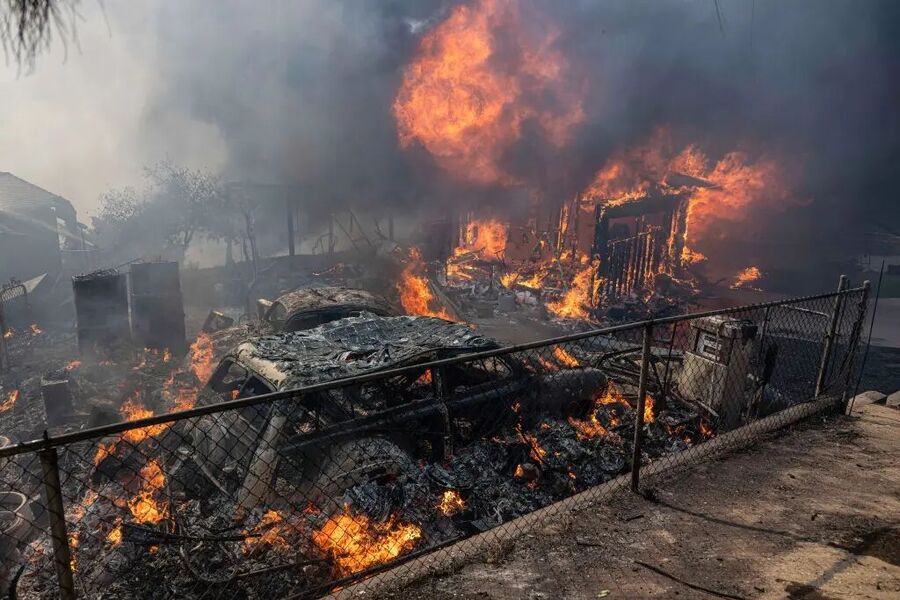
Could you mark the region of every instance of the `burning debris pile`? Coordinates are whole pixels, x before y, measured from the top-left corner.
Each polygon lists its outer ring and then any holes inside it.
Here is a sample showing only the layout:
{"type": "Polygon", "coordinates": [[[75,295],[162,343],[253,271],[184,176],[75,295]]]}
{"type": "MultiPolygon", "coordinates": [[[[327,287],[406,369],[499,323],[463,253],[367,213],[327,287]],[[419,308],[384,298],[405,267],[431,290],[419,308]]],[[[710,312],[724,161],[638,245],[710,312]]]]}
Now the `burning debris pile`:
{"type": "MultiPolygon", "coordinates": [[[[66,493],[72,567],[85,590],[101,589],[118,597],[141,597],[150,589],[166,589],[180,597],[200,597],[211,590],[240,589],[252,596],[280,597],[300,590],[327,589],[335,580],[369,571],[406,554],[483,531],[616,477],[629,469],[637,399],[638,349],[605,337],[588,344],[546,347],[541,352],[511,354],[449,366],[437,372],[415,368],[407,375],[291,401],[268,403],[247,409],[134,429],[71,451],[89,460],[75,461],[67,480],[82,484],[66,493]],[[307,442],[312,413],[326,442],[307,442]],[[448,416],[450,429],[432,434],[448,416]],[[395,415],[371,421],[381,410],[395,415]],[[407,440],[401,432],[423,432],[407,440]]],[[[465,326],[425,317],[377,317],[366,313],[305,331],[265,336],[241,347],[234,356],[242,368],[265,374],[289,387],[498,347],[496,343],[465,326]]],[[[644,407],[645,456],[650,459],[686,448],[714,434],[707,411],[675,390],[653,384],[644,407]]],[[[22,596],[52,589],[52,553],[46,540],[31,544],[25,557],[29,565],[17,586],[22,596]]],[[[188,382],[212,372],[207,343],[202,336],[191,346],[190,359],[163,380],[188,382]]],[[[123,420],[153,415],[149,401],[137,390],[119,408],[123,420]]],[[[148,352],[133,367],[146,369],[165,362],[165,353],[148,352]]],[[[170,388],[162,395],[170,407],[184,397],[183,390],[170,388]]],[[[218,392],[218,370],[209,385],[218,392]]]]}

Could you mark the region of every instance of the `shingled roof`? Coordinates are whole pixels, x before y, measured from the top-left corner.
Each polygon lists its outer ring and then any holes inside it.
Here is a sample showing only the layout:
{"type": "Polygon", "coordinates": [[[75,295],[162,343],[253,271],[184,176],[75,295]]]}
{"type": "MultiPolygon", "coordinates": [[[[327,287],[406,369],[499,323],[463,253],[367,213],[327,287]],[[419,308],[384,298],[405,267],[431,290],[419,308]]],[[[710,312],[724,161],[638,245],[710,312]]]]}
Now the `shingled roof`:
{"type": "Polygon", "coordinates": [[[0,172],[0,210],[15,214],[28,213],[40,208],[50,206],[56,208],[60,218],[75,220],[75,210],[69,201],[40,187],[26,181],[8,172],[0,172]]]}

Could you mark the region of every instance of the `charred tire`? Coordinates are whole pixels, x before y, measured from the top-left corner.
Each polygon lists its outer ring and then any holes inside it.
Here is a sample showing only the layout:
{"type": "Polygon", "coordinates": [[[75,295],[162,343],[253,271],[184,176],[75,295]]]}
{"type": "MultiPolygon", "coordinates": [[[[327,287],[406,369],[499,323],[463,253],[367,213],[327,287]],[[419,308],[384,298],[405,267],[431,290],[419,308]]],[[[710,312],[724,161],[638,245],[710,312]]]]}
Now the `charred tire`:
{"type": "Polygon", "coordinates": [[[342,498],[347,490],[357,485],[365,483],[383,484],[414,475],[418,471],[415,463],[408,453],[387,438],[369,437],[340,443],[328,449],[314,459],[305,461],[303,493],[308,501],[328,514],[332,513],[342,508],[342,498]]]}

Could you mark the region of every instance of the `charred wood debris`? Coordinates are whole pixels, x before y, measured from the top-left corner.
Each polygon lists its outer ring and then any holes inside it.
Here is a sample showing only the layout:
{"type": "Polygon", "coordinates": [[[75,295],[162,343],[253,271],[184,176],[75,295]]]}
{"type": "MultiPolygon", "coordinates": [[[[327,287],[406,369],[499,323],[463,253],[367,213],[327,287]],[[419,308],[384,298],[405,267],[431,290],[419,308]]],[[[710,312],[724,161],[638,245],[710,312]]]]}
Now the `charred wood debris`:
{"type": "MultiPolygon", "coordinates": [[[[551,373],[590,364],[604,373],[606,384],[587,412],[577,418],[548,411],[525,411],[516,397],[501,398],[505,411],[490,424],[467,424],[478,433],[440,460],[415,462],[387,481],[364,480],[316,503],[296,495],[289,477],[279,472],[272,506],[256,506],[238,521],[237,486],[227,474],[212,475],[197,457],[190,430],[199,426],[195,420],[179,421],[103,460],[91,461],[102,441],[84,442],[60,452],[73,565],[79,585],[93,597],[202,597],[216,589],[240,597],[277,597],[362,572],[400,555],[483,531],[614,478],[629,469],[639,369],[639,348],[610,339],[604,352],[572,344],[565,352],[516,358],[528,373],[551,373]],[[337,545],[321,541],[322,533],[342,510],[346,517],[368,526],[369,544],[378,545],[378,532],[405,530],[396,552],[355,560],[337,545]],[[151,460],[165,473],[165,487],[158,500],[166,507],[159,521],[140,522],[121,508],[140,487],[136,477],[151,460]]],[[[13,442],[193,407],[223,351],[257,335],[273,361],[296,357],[277,356],[285,348],[265,341],[272,327],[255,320],[236,323],[223,312],[211,312],[198,335],[179,356],[167,348],[135,348],[133,344],[107,345],[113,351],[85,351],[85,342],[72,331],[31,329],[10,332],[6,339],[11,369],[0,377],[0,432],[13,442]]],[[[490,264],[474,264],[465,283],[447,281],[445,274],[430,278],[428,283],[459,320],[471,323],[508,318],[549,320],[538,290],[500,283],[490,264]]],[[[683,449],[714,434],[700,407],[681,398],[665,381],[655,381],[649,389],[657,404],[646,413],[644,455],[650,459],[683,449]]],[[[316,376],[294,374],[293,386],[366,371],[399,361],[428,327],[412,320],[406,337],[369,328],[349,343],[367,357],[364,364],[343,358],[342,368],[328,369],[335,356],[322,356],[316,376]]],[[[22,546],[22,570],[14,583],[19,598],[53,597],[56,585],[50,541],[35,530],[22,546]]],[[[692,298],[692,292],[668,289],[626,297],[605,311],[605,322],[671,312],[692,298]]],[[[46,527],[46,509],[42,506],[40,466],[33,456],[4,464],[2,486],[27,493],[36,525],[46,527]]],[[[459,335],[460,345],[472,351],[497,347],[496,342],[461,324],[435,334],[445,341],[459,335]]],[[[562,331],[598,327],[594,312],[589,319],[555,319],[562,331]]],[[[309,365],[326,324],[304,338],[305,359],[296,363],[309,365]]],[[[428,398],[432,385],[424,379],[409,388],[410,397],[428,398]]]]}

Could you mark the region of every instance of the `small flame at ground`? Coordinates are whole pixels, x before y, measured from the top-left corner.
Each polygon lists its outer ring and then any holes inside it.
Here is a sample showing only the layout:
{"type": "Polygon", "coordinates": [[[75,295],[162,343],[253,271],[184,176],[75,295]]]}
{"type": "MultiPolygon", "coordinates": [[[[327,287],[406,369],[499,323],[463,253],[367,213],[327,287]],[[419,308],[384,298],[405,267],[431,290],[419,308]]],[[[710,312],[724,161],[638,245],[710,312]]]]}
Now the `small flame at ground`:
{"type": "Polygon", "coordinates": [[[412,248],[410,252],[409,261],[401,274],[400,280],[397,284],[401,304],[406,312],[411,315],[428,316],[451,320],[453,319],[445,310],[431,308],[438,303],[424,274],[424,265],[421,254],[417,248],[412,248]]]}
{"type": "MultiPolygon", "coordinates": [[[[611,380],[603,393],[596,398],[587,420],[569,417],[568,421],[575,431],[580,440],[598,437],[608,437],[612,440],[619,440],[618,435],[608,430],[597,418],[597,407],[614,404],[626,406],[628,405],[615,384],[611,380]]],[[[610,427],[614,427],[620,424],[620,419],[614,414],[608,413],[607,419],[610,427]]]]}
{"type": "Polygon", "coordinates": [[[729,287],[732,289],[746,288],[755,289],[750,285],[760,279],[762,275],[762,273],[758,267],[754,266],[750,266],[739,272],[735,277],[734,283],[729,287]]]}
{"type": "MultiPolygon", "coordinates": [[[[94,459],[94,464],[99,465],[107,456],[114,455],[118,452],[119,442],[126,441],[134,446],[139,444],[148,438],[160,436],[170,425],[170,423],[163,423],[124,431],[111,442],[101,442],[94,459]]],[[[124,421],[132,421],[153,416],[153,412],[142,404],[138,397],[140,392],[136,392],[133,396],[127,399],[120,408],[119,412],[124,421]]]]}
{"type": "Polygon", "coordinates": [[[516,431],[519,439],[530,447],[529,455],[534,462],[543,465],[546,454],[546,450],[542,447],[536,437],[532,434],[523,432],[521,425],[521,423],[516,425],[516,431]]]}
{"type": "Polygon", "coordinates": [[[341,574],[352,574],[392,560],[404,552],[412,549],[415,543],[421,536],[421,528],[414,524],[405,524],[398,521],[395,515],[384,522],[373,522],[365,515],[354,515],[350,513],[349,507],[345,506],[343,513],[326,521],[322,527],[313,533],[312,540],[320,550],[330,555],[341,574]]]}
{"type": "Polygon", "coordinates": [[[43,331],[38,325],[33,323],[29,327],[30,333],[33,335],[39,335],[43,333],[43,331]]]}
{"type": "Polygon", "coordinates": [[[293,547],[284,536],[293,531],[300,531],[299,526],[287,523],[282,515],[274,510],[269,510],[263,516],[254,530],[259,535],[250,535],[251,532],[244,532],[251,536],[243,542],[243,553],[248,554],[262,546],[268,546],[283,552],[290,551],[293,547]]]}
{"type": "Polygon", "coordinates": [[[586,307],[590,305],[590,300],[592,295],[591,282],[594,269],[593,265],[589,265],[574,276],[571,287],[562,297],[559,301],[546,303],[548,310],[560,317],[577,318],[587,318],[589,314],[586,307]]]}
{"type": "Polygon", "coordinates": [[[191,344],[189,352],[191,359],[190,368],[199,381],[201,386],[206,384],[210,377],[215,366],[214,361],[214,349],[211,338],[207,334],[200,332],[195,341],[191,344]]]}
{"type": "Polygon", "coordinates": [[[116,519],[114,526],[109,532],[106,537],[107,542],[114,546],[118,545],[122,542],[122,538],[121,519],[116,519]]]}
{"type": "Polygon", "coordinates": [[[464,509],[465,505],[464,501],[456,490],[446,490],[442,495],[437,507],[438,511],[445,516],[450,516],[464,509]]]}
{"type": "Polygon", "coordinates": [[[578,367],[581,365],[574,356],[560,346],[555,346],[553,353],[554,358],[562,365],[568,367],[578,367]]]}
{"type": "Polygon", "coordinates": [[[645,396],[643,419],[644,423],[649,423],[655,421],[654,406],[654,400],[649,394],[645,396]]]}
{"type": "Polygon", "coordinates": [[[128,500],[128,508],[137,523],[158,523],[166,518],[166,502],[157,502],[155,498],[165,485],[166,481],[161,465],[157,459],[151,459],[141,470],[140,474],[141,488],[137,494],[128,500]]]}
{"type": "Polygon", "coordinates": [[[13,408],[15,405],[19,395],[19,389],[13,389],[8,395],[6,400],[0,403],[0,412],[5,412],[13,408]]]}
{"type": "Polygon", "coordinates": [[[15,332],[13,328],[8,328],[4,331],[3,336],[5,339],[9,339],[13,337],[15,334],[15,332]]]}

